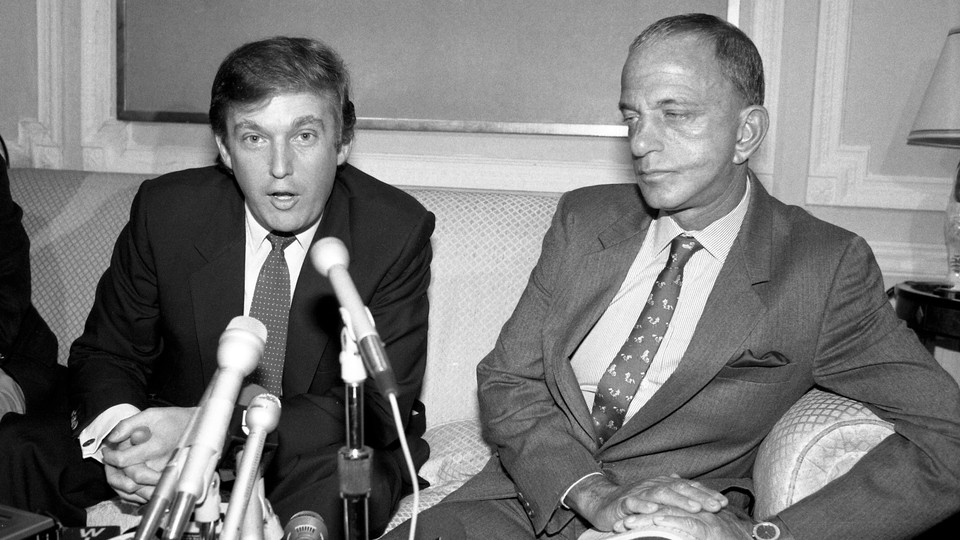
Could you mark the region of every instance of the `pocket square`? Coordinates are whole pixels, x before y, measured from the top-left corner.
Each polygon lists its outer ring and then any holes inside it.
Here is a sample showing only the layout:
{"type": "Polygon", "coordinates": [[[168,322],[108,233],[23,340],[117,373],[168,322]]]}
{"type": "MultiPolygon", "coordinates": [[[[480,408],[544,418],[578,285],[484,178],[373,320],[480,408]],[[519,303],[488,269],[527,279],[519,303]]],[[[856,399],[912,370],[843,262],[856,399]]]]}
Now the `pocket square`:
{"type": "Polygon", "coordinates": [[[747,350],[738,358],[727,364],[727,367],[736,368],[759,367],[777,367],[789,364],[790,362],[785,356],[775,351],[771,351],[761,356],[756,356],[751,350],[747,350]]]}

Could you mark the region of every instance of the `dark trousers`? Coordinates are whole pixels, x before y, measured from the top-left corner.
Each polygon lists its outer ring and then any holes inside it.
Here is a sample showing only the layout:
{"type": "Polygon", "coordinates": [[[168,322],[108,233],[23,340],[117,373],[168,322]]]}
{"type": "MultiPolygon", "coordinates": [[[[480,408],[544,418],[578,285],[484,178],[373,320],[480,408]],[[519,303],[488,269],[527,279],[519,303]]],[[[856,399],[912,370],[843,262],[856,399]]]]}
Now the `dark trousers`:
{"type": "Polygon", "coordinates": [[[83,526],[86,519],[85,508],[114,496],[114,492],[106,482],[103,466],[94,460],[84,460],[78,442],[71,435],[68,416],[59,411],[39,414],[6,414],[0,422],[0,476],[4,484],[0,491],[0,503],[29,511],[54,516],[65,526],[83,526]]]}

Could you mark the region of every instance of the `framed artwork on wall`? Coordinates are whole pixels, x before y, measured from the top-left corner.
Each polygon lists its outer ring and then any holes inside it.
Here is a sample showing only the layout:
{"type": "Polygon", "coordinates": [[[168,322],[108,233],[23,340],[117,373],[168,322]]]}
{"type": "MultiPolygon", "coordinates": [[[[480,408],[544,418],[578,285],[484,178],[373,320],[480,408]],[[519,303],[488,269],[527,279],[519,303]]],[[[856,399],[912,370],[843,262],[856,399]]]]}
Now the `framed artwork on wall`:
{"type": "Polygon", "coordinates": [[[280,34],[313,37],[326,42],[341,54],[352,74],[352,99],[357,107],[358,127],[368,129],[608,136],[625,136],[617,110],[620,70],[630,42],[648,24],[670,14],[699,11],[727,18],[739,0],[677,0],[667,3],[651,0],[607,0],[598,3],[575,0],[485,0],[481,2],[451,2],[447,0],[393,0],[389,2],[340,2],[336,0],[248,0],[196,2],[192,0],[117,0],[117,116],[120,121],[206,123],[210,84],[221,60],[230,50],[249,41],[280,34]]]}

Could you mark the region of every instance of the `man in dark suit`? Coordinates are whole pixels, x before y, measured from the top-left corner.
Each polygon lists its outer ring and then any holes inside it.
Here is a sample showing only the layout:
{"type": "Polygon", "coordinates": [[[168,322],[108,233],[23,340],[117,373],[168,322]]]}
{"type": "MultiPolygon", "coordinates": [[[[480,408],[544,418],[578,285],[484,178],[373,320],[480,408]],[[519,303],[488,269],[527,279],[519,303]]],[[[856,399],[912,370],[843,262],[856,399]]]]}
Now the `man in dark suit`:
{"type": "MultiPolygon", "coordinates": [[[[362,300],[369,307],[396,373],[400,413],[420,466],[427,454],[422,409],[417,400],[425,367],[433,216],[410,196],[347,165],[355,121],[345,67],[336,52],[315,40],[277,37],[243,45],[225,58],[213,83],[210,118],[222,162],[219,166],[182,171],[144,182],[134,200],[130,220],[117,240],[111,264],[102,278],[83,334],[72,346],[69,362],[73,407],[72,433],[80,438],[68,463],[102,480],[104,471],[79,458],[101,458],[111,491],[130,501],[145,502],[151,495],[162,468],[217,367],[218,338],[233,317],[257,310],[262,266],[280,264],[289,283],[286,292],[276,295],[289,301],[286,338],[268,326],[267,350],[279,347],[282,367],[272,373],[262,360],[252,379],[283,398],[275,451],[265,475],[266,493],[282,523],[301,510],[319,511],[334,538],[342,537],[342,508],[337,477],[337,450],[346,443],[344,394],[339,365],[341,319],[330,283],[305,261],[312,242],[331,235],[342,240],[351,254],[351,272],[362,300]]],[[[373,448],[369,529],[375,534],[384,528],[407,483],[388,401],[369,383],[365,387],[365,443],[373,448]]],[[[59,509],[74,510],[94,501],[82,498],[64,501],[59,509]]],[[[72,481],[71,493],[90,491],[72,481]]]]}
{"type": "MultiPolygon", "coordinates": [[[[864,239],[771,198],[747,166],[767,131],[761,60],[752,43],[738,28],[709,15],[686,15],[655,22],[634,41],[622,73],[620,107],[626,125],[638,184],[598,186],[574,191],[563,196],[527,287],[492,351],[477,367],[483,432],[497,452],[484,469],[445,501],[420,515],[422,538],[576,538],[589,529],[620,532],[654,524],[702,538],[888,539],[912,537],[960,509],[960,390],[891,310],[875,259],[864,239]],[[750,478],[758,447],[776,421],[799,397],[815,386],[855,399],[895,425],[895,432],[860,460],[849,473],[775,516],[749,516],[750,478]]],[[[404,538],[400,528],[388,537],[404,538]]]]}
{"type": "Polygon", "coordinates": [[[57,363],[57,339],[31,303],[30,242],[22,223],[22,210],[12,198],[7,170],[8,165],[5,146],[0,138],[0,192],[0,280],[0,420],[8,413],[38,412],[53,408],[64,400],[55,399],[57,386],[63,376],[64,368],[57,363]]]}

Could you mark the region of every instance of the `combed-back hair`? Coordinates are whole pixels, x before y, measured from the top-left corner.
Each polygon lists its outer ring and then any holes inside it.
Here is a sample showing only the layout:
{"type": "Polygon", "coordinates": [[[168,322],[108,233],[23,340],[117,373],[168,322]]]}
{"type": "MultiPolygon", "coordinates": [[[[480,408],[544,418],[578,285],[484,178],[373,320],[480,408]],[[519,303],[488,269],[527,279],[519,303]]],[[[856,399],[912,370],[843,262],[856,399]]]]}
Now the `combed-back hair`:
{"type": "Polygon", "coordinates": [[[226,141],[227,116],[231,108],[256,105],[280,94],[306,92],[316,94],[337,104],[335,116],[339,133],[337,148],[352,141],[356,119],[353,105],[349,98],[349,74],[340,56],[331,48],[319,40],[309,38],[277,36],[245,44],[232,51],[221,63],[212,85],[209,119],[213,132],[226,141]]]}
{"type": "Polygon", "coordinates": [[[716,57],[722,73],[733,85],[748,105],[762,105],[764,98],[764,78],[762,60],[758,51],[749,37],[733,24],[708,14],[694,13],[674,16],[662,19],[647,27],[632,43],[630,47],[631,53],[649,44],[657,42],[668,37],[686,34],[695,35],[706,42],[713,44],[716,57]]]}

